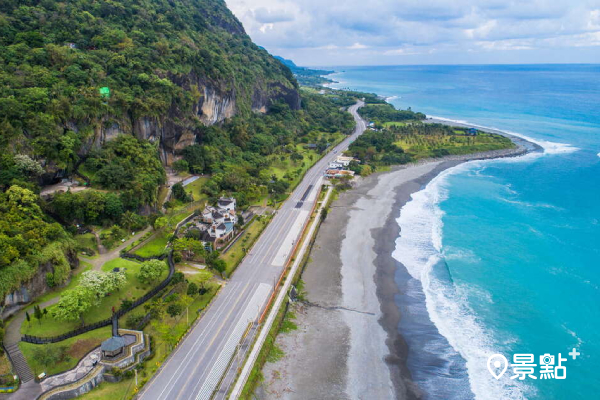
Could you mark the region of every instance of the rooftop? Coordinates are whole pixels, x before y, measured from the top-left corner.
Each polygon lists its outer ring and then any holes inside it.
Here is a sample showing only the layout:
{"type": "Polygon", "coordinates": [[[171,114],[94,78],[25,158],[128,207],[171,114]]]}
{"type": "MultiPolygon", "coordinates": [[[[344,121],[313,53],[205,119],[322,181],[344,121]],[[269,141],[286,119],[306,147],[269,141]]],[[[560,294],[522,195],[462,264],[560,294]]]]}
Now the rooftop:
{"type": "Polygon", "coordinates": [[[120,336],[114,336],[110,338],[101,343],[101,350],[103,351],[112,352],[120,349],[126,346],[126,342],[124,337],[120,336]]]}

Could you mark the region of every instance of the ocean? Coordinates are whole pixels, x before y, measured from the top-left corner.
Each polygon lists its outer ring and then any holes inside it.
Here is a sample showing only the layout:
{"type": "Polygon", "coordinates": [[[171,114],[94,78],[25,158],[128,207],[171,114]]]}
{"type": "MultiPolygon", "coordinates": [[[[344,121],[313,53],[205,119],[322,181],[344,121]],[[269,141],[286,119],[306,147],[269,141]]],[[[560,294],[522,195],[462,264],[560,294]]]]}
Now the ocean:
{"type": "Polygon", "coordinates": [[[597,399],[600,386],[600,65],[515,65],[509,66],[428,66],[338,67],[331,77],[340,82],[332,86],[377,93],[399,108],[411,108],[429,115],[507,131],[536,141],[545,151],[511,159],[469,162],[443,172],[418,193],[397,213],[402,232],[393,255],[405,268],[399,268],[396,280],[402,292],[396,300],[403,316],[398,328],[409,344],[408,366],[414,379],[430,399],[597,399]],[[536,379],[509,379],[514,375],[512,365],[497,381],[487,370],[487,360],[493,354],[503,354],[511,365],[515,353],[534,355],[536,379]],[[540,355],[554,355],[554,367],[558,364],[560,352],[567,379],[540,379],[540,355]],[[581,354],[574,359],[570,354],[574,348],[581,354]]]}

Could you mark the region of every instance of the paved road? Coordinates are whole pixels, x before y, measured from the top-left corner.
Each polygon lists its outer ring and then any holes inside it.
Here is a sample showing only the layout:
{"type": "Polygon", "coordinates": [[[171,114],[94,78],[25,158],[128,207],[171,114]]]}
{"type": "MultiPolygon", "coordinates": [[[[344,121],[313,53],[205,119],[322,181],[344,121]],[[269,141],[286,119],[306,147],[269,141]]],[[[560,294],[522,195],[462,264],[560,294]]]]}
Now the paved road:
{"type": "Polygon", "coordinates": [[[360,102],[349,109],[356,121],[356,128],[353,134],[347,138],[326,155],[309,170],[302,181],[278,211],[276,215],[242,263],[238,267],[233,277],[214,300],[210,308],[163,366],[157,375],[146,385],[139,398],[146,400],[190,400],[209,399],[216,388],[245,330],[251,321],[255,321],[259,314],[263,309],[276,281],[280,275],[293,247],[310,215],[323,174],[328,164],[337,156],[359,135],[366,129],[366,123],[357,115],[357,109],[364,104],[360,102]]]}

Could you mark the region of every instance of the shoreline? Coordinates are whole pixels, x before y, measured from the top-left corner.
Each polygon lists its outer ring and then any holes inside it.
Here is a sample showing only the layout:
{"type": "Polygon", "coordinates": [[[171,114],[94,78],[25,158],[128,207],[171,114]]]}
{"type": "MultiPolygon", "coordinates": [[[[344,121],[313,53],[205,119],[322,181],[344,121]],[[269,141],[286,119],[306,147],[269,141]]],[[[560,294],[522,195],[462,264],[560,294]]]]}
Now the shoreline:
{"type": "Polygon", "coordinates": [[[402,264],[392,257],[401,229],[396,220],[402,207],[411,199],[412,194],[421,190],[443,171],[468,161],[521,156],[529,152],[542,150],[539,146],[524,139],[509,135],[518,147],[511,149],[425,160],[401,166],[360,179],[353,189],[342,193],[332,206],[328,217],[321,226],[302,277],[305,282],[308,303],[294,305],[299,331],[278,335],[277,344],[285,353],[282,359],[264,366],[265,381],[257,391],[258,399],[335,398],[381,398],[418,399],[423,397],[421,390],[413,381],[407,362],[409,347],[398,328],[402,316],[395,297],[401,294],[395,276],[402,264]]]}

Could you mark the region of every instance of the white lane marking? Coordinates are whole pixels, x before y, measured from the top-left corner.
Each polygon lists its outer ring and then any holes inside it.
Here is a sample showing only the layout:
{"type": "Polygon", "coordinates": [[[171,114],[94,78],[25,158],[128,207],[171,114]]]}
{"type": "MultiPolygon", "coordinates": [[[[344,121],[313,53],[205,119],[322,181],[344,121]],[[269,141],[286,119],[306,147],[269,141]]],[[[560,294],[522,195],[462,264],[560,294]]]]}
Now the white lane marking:
{"type": "Polygon", "coordinates": [[[229,336],[225,345],[204,381],[195,400],[209,400],[211,397],[236,350],[237,345],[239,344],[246,329],[251,322],[258,318],[258,310],[261,309],[270,293],[272,286],[264,283],[261,283],[256,290],[252,298],[248,303],[234,330],[229,336]]]}
{"type": "MultiPolygon", "coordinates": [[[[173,388],[179,388],[171,384],[174,378],[178,380],[184,376],[179,371],[190,363],[197,352],[202,349],[197,344],[204,342],[208,335],[210,328],[218,322],[222,309],[230,307],[230,298],[237,294],[236,291],[237,287],[242,285],[239,283],[232,283],[228,285],[230,289],[229,293],[225,293],[222,303],[218,305],[218,313],[216,308],[211,308],[210,312],[215,311],[215,313],[208,318],[207,326],[196,339],[193,343],[189,342],[185,343],[186,346],[179,346],[177,350],[170,359],[168,363],[172,362],[178,353],[182,351],[187,351],[187,352],[161,392],[157,398],[157,399],[161,399],[165,393],[165,390],[169,389],[169,393],[173,388]],[[190,349],[183,347],[188,347],[191,345],[190,349]]],[[[159,374],[166,373],[167,368],[164,368],[159,374]]],[[[158,383],[158,380],[154,380],[153,385],[158,383]]]]}
{"type": "Polygon", "coordinates": [[[308,215],[309,211],[305,210],[301,210],[299,214],[280,247],[278,252],[272,261],[271,265],[279,267],[283,266],[287,260],[287,259],[290,254],[296,239],[297,239],[308,215]]]}

